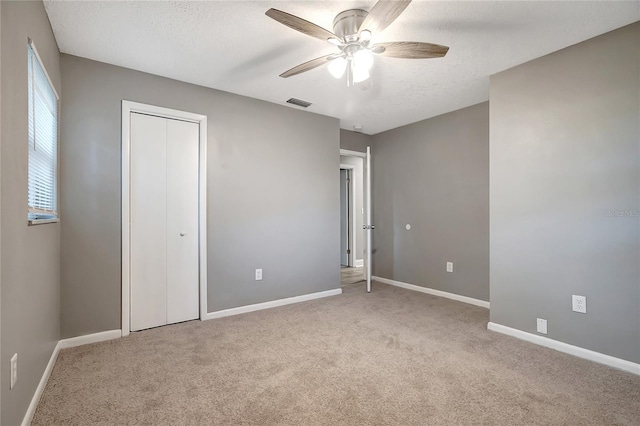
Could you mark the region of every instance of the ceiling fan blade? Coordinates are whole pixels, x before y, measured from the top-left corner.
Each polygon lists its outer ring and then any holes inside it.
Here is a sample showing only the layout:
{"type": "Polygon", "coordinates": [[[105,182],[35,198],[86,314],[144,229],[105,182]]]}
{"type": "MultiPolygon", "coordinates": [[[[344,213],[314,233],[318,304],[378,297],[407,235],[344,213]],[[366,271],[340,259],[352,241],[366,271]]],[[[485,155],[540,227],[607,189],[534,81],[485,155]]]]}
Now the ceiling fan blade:
{"type": "Polygon", "coordinates": [[[288,27],[313,37],[326,41],[332,38],[339,39],[335,34],[319,26],[294,15],[275,9],[271,8],[264,14],[288,27]]]}
{"type": "Polygon", "coordinates": [[[280,75],[280,77],[287,78],[305,72],[323,65],[327,63],[330,59],[334,59],[336,56],[336,54],[330,54],[317,58],[313,59],[290,69],[280,75]]]}
{"type": "Polygon", "coordinates": [[[360,26],[359,31],[368,30],[375,34],[382,31],[394,21],[408,6],[411,0],[379,0],[372,8],[365,19],[360,26]]]}
{"type": "Polygon", "coordinates": [[[419,42],[387,42],[385,43],[377,43],[371,47],[372,52],[384,56],[398,58],[417,59],[436,58],[445,56],[449,49],[449,47],[435,44],[419,42]]]}

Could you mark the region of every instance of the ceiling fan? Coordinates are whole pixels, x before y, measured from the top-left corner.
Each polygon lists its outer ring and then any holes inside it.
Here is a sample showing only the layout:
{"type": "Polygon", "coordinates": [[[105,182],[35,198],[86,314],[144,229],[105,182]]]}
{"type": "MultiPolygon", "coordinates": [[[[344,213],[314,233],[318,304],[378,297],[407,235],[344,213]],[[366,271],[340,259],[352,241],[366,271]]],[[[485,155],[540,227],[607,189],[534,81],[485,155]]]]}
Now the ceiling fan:
{"type": "Polygon", "coordinates": [[[347,72],[347,87],[367,80],[370,76],[370,70],[373,64],[373,54],[389,57],[415,59],[436,58],[445,56],[450,47],[435,44],[420,42],[386,42],[370,45],[372,36],[388,27],[407,7],[412,0],[379,0],[370,11],[359,9],[349,9],[338,14],[334,19],[332,32],[294,15],[273,8],[266,11],[267,16],[293,29],[308,35],[328,42],[338,47],[340,52],[327,55],[316,58],[285,71],[280,77],[287,78],[327,64],[330,73],[336,78],[340,78],[347,72]]]}

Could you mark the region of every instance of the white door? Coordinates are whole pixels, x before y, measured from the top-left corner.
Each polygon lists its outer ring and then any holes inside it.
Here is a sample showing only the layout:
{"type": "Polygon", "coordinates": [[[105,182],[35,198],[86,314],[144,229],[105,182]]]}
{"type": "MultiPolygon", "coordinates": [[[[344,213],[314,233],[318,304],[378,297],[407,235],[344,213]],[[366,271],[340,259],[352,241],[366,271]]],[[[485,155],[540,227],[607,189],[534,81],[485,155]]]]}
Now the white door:
{"type": "Polygon", "coordinates": [[[371,206],[371,152],[370,147],[367,147],[366,156],[365,187],[365,225],[363,226],[366,231],[366,237],[367,245],[365,258],[366,278],[366,282],[367,292],[371,292],[372,261],[372,231],[375,227],[372,225],[371,206]]]}
{"type": "Polygon", "coordinates": [[[195,123],[175,120],[167,120],[167,216],[167,323],[173,323],[199,318],[199,278],[198,199],[199,125],[195,123]]]}
{"type": "Polygon", "coordinates": [[[131,330],[135,331],[167,324],[198,318],[199,313],[198,279],[198,171],[199,125],[194,123],[135,113],[130,114],[130,200],[131,314],[131,330]]]}

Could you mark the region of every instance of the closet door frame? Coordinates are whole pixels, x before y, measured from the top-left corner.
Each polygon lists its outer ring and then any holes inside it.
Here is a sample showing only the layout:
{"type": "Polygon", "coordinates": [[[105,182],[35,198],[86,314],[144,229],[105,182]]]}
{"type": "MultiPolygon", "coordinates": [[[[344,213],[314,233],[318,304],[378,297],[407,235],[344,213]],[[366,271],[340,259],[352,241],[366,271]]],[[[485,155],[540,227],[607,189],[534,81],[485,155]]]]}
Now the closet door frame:
{"type": "Polygon", "coordinates": [[[130,149],[131,145],[130,134],[130,113],[140,113],[165,118],[193,122],[199,124],[199,169],[198,182],[199,190],[198,197],[199,275],[199,316],[201,320],[205,319],[207,314],[207,248],[206,239],[207,221],[206,201],[207,163],[207,116],[203,115],[124,100],[122,100],[122,157],[121,161],[122,179],[121,197],[122,239],[122,314],[121,329],[122,337],[128,336],[130,332],[130,239],[130,149]]]}

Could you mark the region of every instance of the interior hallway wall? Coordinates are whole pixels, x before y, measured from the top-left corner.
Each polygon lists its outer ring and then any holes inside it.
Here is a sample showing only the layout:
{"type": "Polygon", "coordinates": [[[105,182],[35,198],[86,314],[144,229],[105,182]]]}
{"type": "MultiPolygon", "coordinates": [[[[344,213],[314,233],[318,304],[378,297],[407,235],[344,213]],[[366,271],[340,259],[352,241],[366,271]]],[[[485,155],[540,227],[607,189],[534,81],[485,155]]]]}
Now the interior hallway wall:
{"type": "Polygon", "coordinates": [[[360,152],[366,152],[366,148],[371,145],[372,140],[372,136],[361,133],[340,129],[340,149],[342,149],[360,152]]]}

